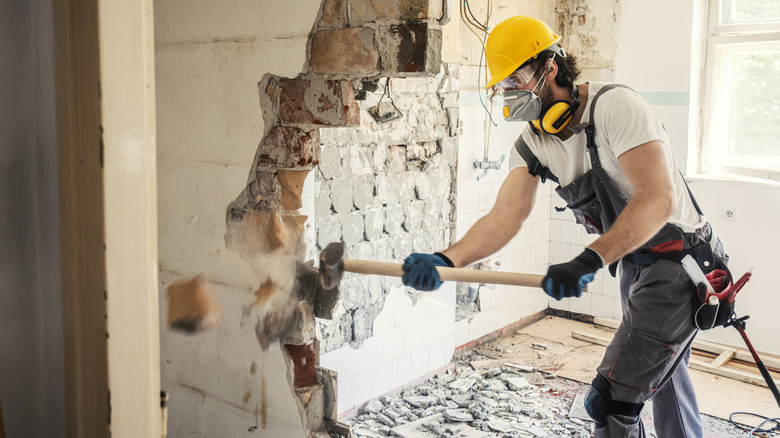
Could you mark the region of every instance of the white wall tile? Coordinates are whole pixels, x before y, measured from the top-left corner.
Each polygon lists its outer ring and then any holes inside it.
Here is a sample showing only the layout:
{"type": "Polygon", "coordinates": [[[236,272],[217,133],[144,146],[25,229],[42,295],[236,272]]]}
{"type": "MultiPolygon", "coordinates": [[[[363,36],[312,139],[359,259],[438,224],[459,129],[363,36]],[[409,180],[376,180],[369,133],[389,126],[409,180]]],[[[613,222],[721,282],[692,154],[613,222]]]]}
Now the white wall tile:
{"type": "Polygon", "coordinates": [[[411,371],[411,353],[406,353],[392,361],[392,385],[393,389],[401,387],[410,382],[413,378],[411,371]]]}
{"type": "Polygon", "coordinates": [[[359,405],[373,398],[374,394],[373,387],[373,370],[367,370],[355,376],[350,379],[350,393],[352,405],[359,405]]]}
{"type": "Polygon", "coordinates": [[[571,258],[571,245],[566,243],[550,242],[550,263],[553,264],[563,263],[569,261],[571,258]]]}
{"type": "Polygon", "coordinates": [[[340,378],[349,378],[358,374],[363,371],[363,353],[361,349],[353,349],[348,346],[340,348],[341,356],[341,362],[340,367],[338,370],[340,378]]]}
{"type": "Polygon", "coordinates": [[[429,365],[429,345],[424,345],[413,350],[410,357],[410,371],[413,379],[417,378],[426,374],[433,370],[429,365]]]}
{"type": "Polygon", "coordinates": [[[445,345],[446,343],[444,339],[440,339],[442,340],[435,341],[428,346],[428,367],[429,371],[435,370],[440,368],[446,365],[449,358],[445,356],[445,345]]]}
{"type": "Polygon", "coordinates": [[[366,370],[374,368],[378,366],[384,362],[383,351],[384,339],[384,335],[374,335],[364,341],[361,347],[363,358],[362,369],[366,370]]]}
{"type": "Polygon", "coordinates": [[[341,351],[340,349],[328,353],[320,354],[319,359],[321,367],[336,371],[340,370],[341,360],[341,351]]]}
{"type": "Polygon", "coordinates": [[[611,319],[615,319],[614,310],[615,301],[618,299],[615,298],[596,294],[592,294],[591,298],[592,302],[592,316],[599,317],[611,319]]]}
{"type": "Polygon", "coordinates": [[[580,297],[576,298],[571,298],[570,305],[570,311],[575,313],[588,315],[592,315],[592,293],[584,292],[580,297]]]}
{"type": "Polygon", "coordinates": [[[393,361],[388,361],[372,369],[372,394],[371,398],[376,398],[394,389],[393,386],[393,361]]]}
{"type": "Polygon", "coordinates": [[[548,304],[550,308],[567,311],[571,311],[571,298],[564,298],[560,300],[557,300],[553,298],[549,298],[548,304]]]}

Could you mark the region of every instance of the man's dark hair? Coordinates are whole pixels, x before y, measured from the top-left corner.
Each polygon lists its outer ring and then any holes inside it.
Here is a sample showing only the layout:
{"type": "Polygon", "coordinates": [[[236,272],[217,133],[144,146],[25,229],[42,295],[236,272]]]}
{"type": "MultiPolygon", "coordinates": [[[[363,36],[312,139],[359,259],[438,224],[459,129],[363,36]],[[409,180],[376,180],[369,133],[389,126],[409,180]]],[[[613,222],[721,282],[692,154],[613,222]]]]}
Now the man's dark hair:
{"type": "MultiPolygon", "coordinates": [[[[572,55],[568,54],[564,57],[556,54],[555,61],[558,66],[558,72],[555,78],[556,83],[560,86],[566,88],[572,88],[575,80],[578,78],[581,72],[577,65],[576,58],[572,55]]],[[[540,77],[543,72],[546,63],[553,55],[552,51],[547,50],[540,53],[537,57],[532,59],[529,63],[534,68],[536,78],[540,77]]]]}

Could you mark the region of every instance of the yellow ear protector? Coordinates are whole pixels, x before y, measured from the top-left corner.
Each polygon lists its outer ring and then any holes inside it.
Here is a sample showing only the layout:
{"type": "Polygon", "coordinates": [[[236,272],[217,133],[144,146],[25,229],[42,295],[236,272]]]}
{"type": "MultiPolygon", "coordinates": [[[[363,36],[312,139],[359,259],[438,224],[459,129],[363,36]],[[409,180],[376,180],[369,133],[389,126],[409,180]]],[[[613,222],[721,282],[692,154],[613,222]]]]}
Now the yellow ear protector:
{"type": "Polygon", "coordinates": [[[580,104],[578,97],[578,89],[576,85],[573,85],[571,96],[574,98],[573,102],[569,102],[565,100],[559,100],[555,101],[542,111],[539,118],[531,122],[535,128],[549,134],[555,134],[563,130],[571,120],[573,116],[580,104]]]}

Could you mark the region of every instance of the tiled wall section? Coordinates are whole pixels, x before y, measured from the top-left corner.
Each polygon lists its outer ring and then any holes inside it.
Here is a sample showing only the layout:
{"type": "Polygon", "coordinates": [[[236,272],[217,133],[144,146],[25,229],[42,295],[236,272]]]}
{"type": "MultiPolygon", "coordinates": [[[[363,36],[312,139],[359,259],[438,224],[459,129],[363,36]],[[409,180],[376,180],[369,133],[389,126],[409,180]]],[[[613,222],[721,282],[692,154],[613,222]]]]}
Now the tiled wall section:
{"type": "MultiPolygon", "coordinates": [[[[496,161],[503,153],[504,161],[500,170],[489,170],[487,175],[477,180],[482,171],[474,168],[474,160],[482,160],[485,155],[485,137],[487,112],[480,101],[480,95],[476,92],[462,91],[460,112],[463,132],[461,136],[458,161],[458,197],[457,201],[458,215],[456,238],[461,239],[475,222],[487,213],[492,208],[501,185],[508,173],[509,152],[524,125],[504,122],[500,115],[500,99],[492,107],[493,119],[498,126],[491,126],[487,154],[488,161],[496,161]]],[[[509,286],[498,286],[493,289],[483,287],[480,291],[481,311],[472,318],[458,321],[455,326],[458,346],[511,324],[522,318],[547,308],[547,297],[540,289],[509,286]]],[[[491,258],[501,260],[505,271],[532,273],[544,273],[549,260],[549,222],[548,218],[550,187],[540,184],[535,207],[530,216],[517,236],[491,258]]],[[[490,103],[482,93],[482,100],[490,110],[490,103]]]]}

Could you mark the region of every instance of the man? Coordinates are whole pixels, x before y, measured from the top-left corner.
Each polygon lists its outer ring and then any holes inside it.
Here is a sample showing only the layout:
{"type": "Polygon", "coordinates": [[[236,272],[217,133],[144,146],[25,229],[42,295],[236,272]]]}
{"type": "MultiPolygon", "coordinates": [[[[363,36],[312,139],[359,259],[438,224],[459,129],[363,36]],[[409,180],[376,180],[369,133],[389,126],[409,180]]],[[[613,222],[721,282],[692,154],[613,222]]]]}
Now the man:
{"type": "Polygon", "coordinates": [[[463,239],[437,254],[411,254],[404,263],[404,284],[423,290],[433,290],[441,284],[435,266],[464,266],[492,255],[512,239],[530,213],[539,181],[552,180],[560,184],[556,191],[586,230],[601,236],[570,262],[550,266],[541,286],[552,298],[578,297],[600,268],[608,265],[613,275],[619,264],[623,319],[605,355],[585,399],[586,409],[596,423],[595,437],[644,437],[644,429],[639,416],[643,403],[653,396],[655,427],[659,437],[702,437],[702,432],[695,394],[687,370],[691,343],[697,331],[691,311],[695,288],[679,262],[684,255],[692,254],[705,273],[725,264],[727,258],[674,163],[673,152],[658,115],[647,101],[629,88],[614,84],[589,83],[574,85],[579,73],[575,60],[558,45],[560,38],[544,23],[533,18],[520,16],[507,19],[494,28],[487,41],[486,56],[491,75],[488,87],[494,86],[504,99],[504,119],[529,122],[512,149],[509,174],[501,186],[494,208],[474,225],[463,239]]]}

